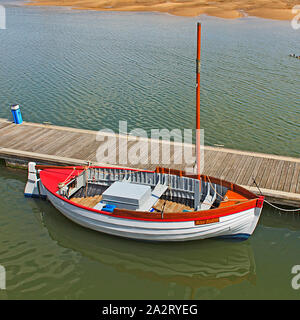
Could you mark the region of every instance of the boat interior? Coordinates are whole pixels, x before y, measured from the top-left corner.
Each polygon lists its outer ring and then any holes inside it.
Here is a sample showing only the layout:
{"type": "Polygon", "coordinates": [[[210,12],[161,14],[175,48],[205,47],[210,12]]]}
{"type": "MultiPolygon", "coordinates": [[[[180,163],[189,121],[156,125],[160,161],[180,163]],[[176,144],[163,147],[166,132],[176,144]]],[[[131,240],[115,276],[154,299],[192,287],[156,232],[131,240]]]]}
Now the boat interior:
{"type": "Polygon", "coordinates": [[[66,183],[59,188],[58,193],[69,200],[82,206],[112,213],[115,208],[141,212],[163,213],[188,212],[209,210],[232,205],[246,201],[253,198],[253,194],[241,188],[243,192],[239,190],[235,190],[236,185],[225,181],[206,176],[201,176],[201,183],[195,176],[187,175],[183,171],[170,169],[157,168],[155,172],[115,168],[93,167],[89,167],[77,176],[66,183]]]}

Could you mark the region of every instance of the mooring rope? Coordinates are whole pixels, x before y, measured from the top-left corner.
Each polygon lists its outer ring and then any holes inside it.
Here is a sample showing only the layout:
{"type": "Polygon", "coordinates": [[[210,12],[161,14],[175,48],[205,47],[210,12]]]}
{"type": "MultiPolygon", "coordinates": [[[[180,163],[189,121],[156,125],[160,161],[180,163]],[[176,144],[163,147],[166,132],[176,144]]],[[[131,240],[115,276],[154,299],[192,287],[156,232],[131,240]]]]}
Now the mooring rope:
{"type": "Polygon", "coordinates": [[[271,206],[278,210],[286,212],[295,212],[300,211],[300,208],[294,209],[287,209],[281,208],[270,203],[269,201],[265,200],[263,200],[271,206]]]}
{"type": "MultiPolygon", "coordinates": [[[[300,211],[300,208],[294,209],[287,209],[279,207],[273,204],[266,200],[263,201],[265,202],[271,206],[272,207],[278,210],[285,212],[296,212],[300,211]]],[[[259,191],[259,192],[263,197],[263,195],[257,183],[253,177],[253,182],[259,191]]]]}

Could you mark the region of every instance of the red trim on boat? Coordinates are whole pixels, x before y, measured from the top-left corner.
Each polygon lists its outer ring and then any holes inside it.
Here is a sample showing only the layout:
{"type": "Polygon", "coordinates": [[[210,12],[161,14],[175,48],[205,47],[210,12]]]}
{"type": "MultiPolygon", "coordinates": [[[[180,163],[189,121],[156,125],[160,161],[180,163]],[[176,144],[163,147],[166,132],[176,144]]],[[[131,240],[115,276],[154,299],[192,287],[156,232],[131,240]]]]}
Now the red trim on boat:
{"type": "MultiPolygon", "coordinates": [[[[85,167],[81,166],[75,166],[73,167],[70,166],[66,167],[62,167],[62,169],[54,168],[49,168],[43,169],[40,173],[40,178],[44,181],[43,184],[50,192],[55,193],[58,191],[58,184],[65,181],[68,178],[67,182],[71,180],[82,173],[84,171],[85,167]],[[74,170],[74,167],[76,167],[76,170],[74,170]]],[[[118,168],[116,169],[135,171],[136,172],[142,171],[143,172],[153,172],[155,171],[137,169],[123,168],[118,168]]],[[[91,166],[90,169],[96,168],[115,169],[117,168],[114,167],[107,167],[95,166],[91,166]]]]}
{"type": "Polygon", "coordinates": [[[257,201],[256,207],[258,208],[262,208],[263,206],[264,198],[266,197],[262,196],[259,196],[258,200],[257,201]]]}
{"type": "MultiPolygon", "coordinates": [[[[77,170],[75,171],[70,167],[66,169],[45,169],[40,172],[40,177],[43,184],[46,189],[52,194],[58,198],[72,205],[93,213],[96,213],[114,217],[115,218],[127,219],[143,221],[162,222],[180,222],[200,220],[209,219],[213,219],[234,214],[248,210],[256,207],[261,208],[262,206],[264,197],[260,197],[257,199],[251,199],[246,202],[232,206],[224,208],[218,208],[211,210],[202,211],[198,212],[190,212],[193,214],[201,213],[202,216],[198,215],[192,218],[170,219],[166,218],[162,219],[158,217],[154,219],[152,218],[132,217],[128,216],[129,210],[115,209],[116,213],[110,213],[106,212],[83,206],[65,198],[55,192],[59,191],[58,190],[58,183],[65,181],[66,178],[71,175],[73,178],[80,174],[84,170],[77,170]],[[125,214],[118,214],[119,211],[123,211],[125,214]]],[[[140,171],[147,172],[155,172],[153,171],[146,170],[132,169],[124,168],[124,170],[140,171]]],[[[113,167],[97,167],[93,166],[92,168],[115,168],[113,167]]],[[[122,167],[117,169],[123,169],[122,167]]],[[[138,210],[136,213],[138,214],[138,210]]]]}

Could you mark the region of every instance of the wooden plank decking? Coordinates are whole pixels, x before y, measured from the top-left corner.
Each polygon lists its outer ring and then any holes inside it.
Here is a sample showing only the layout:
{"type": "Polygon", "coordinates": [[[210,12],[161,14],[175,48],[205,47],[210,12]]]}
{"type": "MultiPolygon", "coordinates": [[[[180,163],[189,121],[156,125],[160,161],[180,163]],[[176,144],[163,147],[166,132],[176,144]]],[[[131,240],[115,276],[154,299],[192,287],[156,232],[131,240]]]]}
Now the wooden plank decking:
{"type": "MultiPolygon", "coordinates": [[[[86,164],[88,160],[95,164],[104,164],[97,161],[96,155],[98,148],[107,141],[100,141],[96,131],[86,130],[25,122],[18,126],[5,119],[0,119],[0,157],[11,163],[25,163],[29,161],[35,161],[39,163],[54,164],[86,164]]],[[[203,173],[209,175],[224,179],[243,186],[258,194],[257,188],[253,185],[253,176],[264,194],[271,202],[300,206],[300,159],[296,158],[274,155],[241,151],[216,147],[204,146],[204,152],[205,164],[203,173]]],[[[117,154],[116,164],[125,167],[137,167],[151,170],[160,165],[183,170],[183,165],[175,163],[181,155],[176,151],[179,145],[175,143],[142,138],[150,150],[150,146],[156,145],[161,154],[170,150],[171,158],[171,163],[163,163],[162,156],[158,162],[149,161],[150,156],[145,147],[139,156],[142,163],[133,163],[119,164],[119,145],[111,146],[117,154]]],[[[127,136],[118,136],[128,141],[128,147],[132,146],[135,142],[130,140],[127,136]]],[[[194,151],[194,145],[185,145],[190,148],[194,151]]]]}

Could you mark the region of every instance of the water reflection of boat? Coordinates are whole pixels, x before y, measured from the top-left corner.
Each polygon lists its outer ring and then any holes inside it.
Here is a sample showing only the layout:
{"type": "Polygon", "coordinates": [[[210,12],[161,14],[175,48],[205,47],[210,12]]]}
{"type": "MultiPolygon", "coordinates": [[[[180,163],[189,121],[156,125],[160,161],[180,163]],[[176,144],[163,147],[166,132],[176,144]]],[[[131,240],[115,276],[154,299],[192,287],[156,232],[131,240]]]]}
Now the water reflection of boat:
{"type": "MultiPolygon", "coordinates": [[[[250,242],[232,242],[217,240],[209,240],[202,243],[189,242],[176,244],[139,242],[121,239],[85,229],[79,226],[75,226],[55,210],[42,215],[43,221],[48,230],[51,237],[60,245],[77,251],[93,260],[113,267],[120,272],[125,272],[133,274],[139,277],[145,278],[160,282],[166,282],[189,287],[195,297],[195,292],[202,287],[207,287],[221,289],[241,282],[246,280],[253,284],[256,278],[254,257],[250,242]]],[[[49,211],[49,207],[43,206],[42,211],[49,211]]]]}

